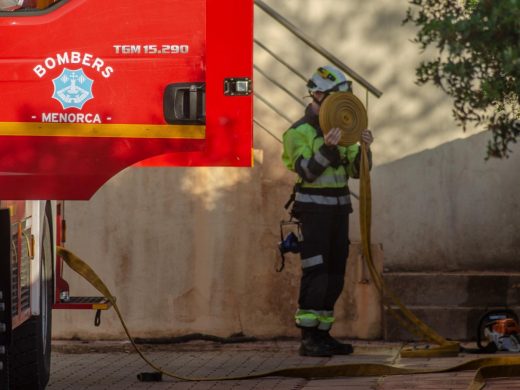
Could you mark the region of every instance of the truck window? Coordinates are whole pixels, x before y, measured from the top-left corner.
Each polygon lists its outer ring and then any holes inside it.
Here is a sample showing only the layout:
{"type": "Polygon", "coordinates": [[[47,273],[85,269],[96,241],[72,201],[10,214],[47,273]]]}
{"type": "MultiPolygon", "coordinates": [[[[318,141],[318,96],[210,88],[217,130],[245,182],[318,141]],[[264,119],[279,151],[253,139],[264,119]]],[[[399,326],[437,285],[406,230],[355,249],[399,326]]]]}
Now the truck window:
{"type": "Polygon", "coordinates": [[[0,11],[5,12],[10,12],[28,10],[43,10],[62,0],[0,0],[0,11]]]}

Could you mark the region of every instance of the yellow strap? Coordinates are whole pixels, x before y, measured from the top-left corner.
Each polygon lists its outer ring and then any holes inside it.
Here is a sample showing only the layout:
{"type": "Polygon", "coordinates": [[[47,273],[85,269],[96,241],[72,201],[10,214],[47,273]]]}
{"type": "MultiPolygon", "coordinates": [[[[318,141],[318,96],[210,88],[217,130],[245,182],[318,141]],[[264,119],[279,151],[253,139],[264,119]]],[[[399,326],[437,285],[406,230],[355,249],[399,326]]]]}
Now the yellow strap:
{"type": "Polygon", "coordinates": [[[457,342],[448,341],[437,333],[422,321],[402,303],[396,295],[386,287],[381,276],[377,271],[373,262],[371,251],[371,188],[368,155],[366,144],[362,143],[361,147],[360,188],[360,223],[363,258],[370,272],[374,284],[383,298],[383,302],[392,315],[394,315],[403,326],[424,339],[429,341],[438,345],[440,347],[433,347],[426,350],[404,349],[401,354],[404,357],[421,357],[456,356],[460,350],[460,346],[457,342]],[[398,314],[390,305],[391,303],[398,307],[398,314]]]}
{"type": "Polygon", "coordinates": [[[0,136],[62,137],[110,138],[150,138],[173,139],[205,139],[205,125],[164,125],[138,124],[72,123],[10,122],[0,122],[0,136]]]}
{"type": "Polygon", "coordinates": [[[115,298],[107,287],[89,265],[71,252],[61,247],[57,247],[57,255],[61,256],[70,268],[82,276],[110,301],[118,316],[127,336],[136,352],[150,367],[164,375],[180,380],[191,381],[215,381],[253,379],[270,376],[276,376],[306,378],[358,377],[444,373],[468,370],[478,370],[474,379],[467,390],[479,390],[484,386],[486,378],[505,376],[520,376],[520,357],[497,357],[477,359],[454,366],[438,369],[413,369],[380,364],[350,364],[315,366],[293,367],[263,372],[242,376],[214,377],[186,377],[164,370],[146,358],[136,345],[128,329],[116,302],[115,298]]]}

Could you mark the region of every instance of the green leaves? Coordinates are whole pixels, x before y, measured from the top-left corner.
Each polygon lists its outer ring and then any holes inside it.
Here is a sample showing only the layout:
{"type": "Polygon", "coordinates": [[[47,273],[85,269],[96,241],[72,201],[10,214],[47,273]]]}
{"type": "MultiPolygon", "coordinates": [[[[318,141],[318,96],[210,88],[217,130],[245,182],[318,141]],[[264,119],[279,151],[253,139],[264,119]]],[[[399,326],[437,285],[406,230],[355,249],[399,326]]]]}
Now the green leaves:
{"type": "Polygon", "coordinates": [[[414,23],[419,29],[414,40],[423,50],[432,45],[438,49],[439,57],[433,60],[421,63],[416,72],[418,84],[431,82],[441,88],[454,99],[454,116],[464,130],[468,122],[487,128],[492,134],[488,147],[487,157],[507,157],[510,152],[509,145],[516,142],[520,132],[520,0],[412,0],[403,23],[414,23]]]}

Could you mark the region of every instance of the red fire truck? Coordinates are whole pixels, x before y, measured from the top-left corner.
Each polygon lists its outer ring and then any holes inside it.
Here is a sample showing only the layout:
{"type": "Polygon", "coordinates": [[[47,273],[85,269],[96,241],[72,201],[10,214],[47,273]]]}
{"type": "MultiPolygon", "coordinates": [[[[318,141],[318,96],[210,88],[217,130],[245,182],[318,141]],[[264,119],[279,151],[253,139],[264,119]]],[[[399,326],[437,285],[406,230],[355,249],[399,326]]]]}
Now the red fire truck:
{"type": "Polygon", "coordinates": [[[109,179],[128,166],[252,166],[252,40],[253,0],[146,0],[137,2],[125,0],[0,0],[0,200],[0,264],[0,389],[44,389],[49,379],[52,309],[103,309],[109,306],[101,297],[71,297],[67,283],[62,277],[62,261],[55,256],[55,247],[64,243],[64,200],[87,200],[109,179]]]}

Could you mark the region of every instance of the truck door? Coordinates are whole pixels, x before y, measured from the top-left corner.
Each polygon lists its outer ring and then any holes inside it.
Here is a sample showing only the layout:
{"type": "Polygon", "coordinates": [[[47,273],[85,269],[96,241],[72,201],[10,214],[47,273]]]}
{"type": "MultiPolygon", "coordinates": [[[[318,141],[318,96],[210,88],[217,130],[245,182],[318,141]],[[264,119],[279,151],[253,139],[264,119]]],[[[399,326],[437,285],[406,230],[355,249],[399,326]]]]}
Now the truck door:
{"type": "Polygon", "coordinates": [[[0,199],[88,199],[107,180],[125,167],[137,164],[144,166],[250,166],[252,141],[252,101],[251,97],[253,0],[160,0],[133,2],[125,0],[62,0],[55,2],[33,1],[15,10],[0,12],[0,136],[0,199]]]}

